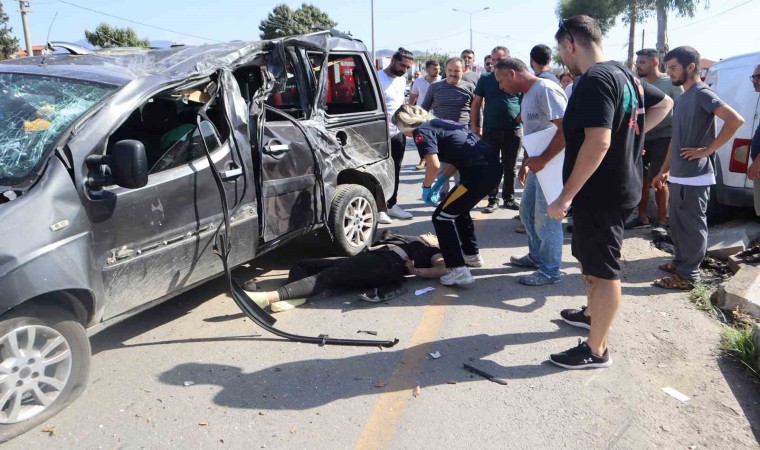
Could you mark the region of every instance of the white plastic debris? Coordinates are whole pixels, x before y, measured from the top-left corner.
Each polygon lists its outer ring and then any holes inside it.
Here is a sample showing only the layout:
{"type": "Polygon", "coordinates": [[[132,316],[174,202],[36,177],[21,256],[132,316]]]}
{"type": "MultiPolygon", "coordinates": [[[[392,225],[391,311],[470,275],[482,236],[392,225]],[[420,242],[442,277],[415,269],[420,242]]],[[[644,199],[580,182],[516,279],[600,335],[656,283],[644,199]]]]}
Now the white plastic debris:
{"type": "Polygon", "coordinates": [[[415,291],[415,295],[418,296],[419,296],[432,291],[436,289],[433,287],[427,287],[425,288],[419,289],[415,291]]]}
{"type": "Polygon", "coordinates": [[[195,382],[191,381],[184,381],[183,385],[187,387],[187,386],[191,386],[195,384],[195,382]]]}
{"type": "Polygon", "coordinates": [[[429,356],[434,359],[438,359],[442,356],[441,355],[439,351],[434,351],[436,352],[429,353],[429,356]]]}
{"type": "Polygon", "coordinates": [[[682,393],[670,387],[665,387],[661,390],[668,394],[680,401],[683,402],[690,400],[690,397],[689,397],[682,393]]]}

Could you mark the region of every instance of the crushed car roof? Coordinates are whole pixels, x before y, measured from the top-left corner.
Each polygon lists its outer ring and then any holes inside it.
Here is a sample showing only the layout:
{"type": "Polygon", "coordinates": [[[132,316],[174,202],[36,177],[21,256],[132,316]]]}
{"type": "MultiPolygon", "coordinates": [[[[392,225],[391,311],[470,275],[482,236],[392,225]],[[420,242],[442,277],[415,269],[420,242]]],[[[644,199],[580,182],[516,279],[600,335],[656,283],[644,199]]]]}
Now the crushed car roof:
{"type": "Polygon", "coordinates": [[[9,60],[0,62],[0,71],[7,71],[66,76],[62,72],[68,72],[70,77],[93,79],[95,75],[97,81],[119,84],[125,84],[134,79],[149,76],[161,76],[170,80],[183,79],[208,75],[220,67],[235,67],[251,61],[256,55],[275,48],[279,42],[287,45],[291,43],[326,51],[336,49],[354,51],[366,51],[364,44],[359,41],[332,31],[323,31],[317,33],[280,39],[250,42],[236,41],[225,43],[194,46],[180,46],[162,49],[126,48],[104,49],[81,55],[58,54],[9,60]]]}

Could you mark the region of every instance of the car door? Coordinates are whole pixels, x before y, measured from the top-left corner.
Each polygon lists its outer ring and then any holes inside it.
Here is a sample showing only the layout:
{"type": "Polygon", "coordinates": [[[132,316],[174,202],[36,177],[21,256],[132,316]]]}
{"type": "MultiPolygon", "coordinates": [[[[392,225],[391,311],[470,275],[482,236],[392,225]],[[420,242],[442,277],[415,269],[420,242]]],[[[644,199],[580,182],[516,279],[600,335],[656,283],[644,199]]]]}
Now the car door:
{"type": "MultiPolygon", "coordinates": [[[[324,69],[320,70],[321,88],[324,94],[319,96],[324,102],[316,106],[324,112],[328,132],[335,137],[349,157],[359,165],[387,158],[389,154],[389,138],[386,118],[375,77],[370,74],[372,69],[364,52],[332,51],[327,56],[324,69]]],[[[316,58],[310,54],[311,60],[316,58]]]]}
{"type": "Polygon", "coordinates": [[[317,177],[317,168],[314,154],[304,127],[300,122],[305,118],[308,110],[307,103],[312,94],[310,89],[304,78],[303,70],[297,65],[298,57],[291,47],[286,53],[286,78],[278,81],[272,93],[268,96],[264,110],[262,132],[259,137],[258,153],[261,175],[261,217],[264,243],[270,243],[282,237],[310,226],[316,222],[319,208],[317,177]]]}
{"type": "MultiPolygon", "coordinates": [[[[203,150],[201,130],[191,124],[197,117],[191,114],[184,125],[193,127],[166,150],[155,151],[156,145],[168,135],[177,136],[176,127],[160,135],[154,128],[166,125],[166,110],[156,109],[158,99],[154,98],[136,110],[128,120],[112,134],[111,141],[136,138],[145,144],[151,169],[146,186],[138,189],[127,189],[116,186],[105,187],[103,194],[94,194],[89,205],[96,257],[103,261],[103,283],[107,301],[103,318],[108,319],[155,300],[185,289],[222,272],[222,263],[213,250],[213,234],[223,218],[219,192],[214,180],[212,170],[233,172],[241,162],[235,159],[225,118],[230,105],[216,104],[207,111],[212,121],[203,120],[200,126],[215,137],[206,141],[214,163],[210,166],[203,150]]],[[[235,243],[230,259],[232,264],[252,258],[255,250],[255,200],[242,197],[243,189],[238,178],[233,177],[223,184],[231,207],[243,202],[233,219],[230,241],[235,243]]]]}

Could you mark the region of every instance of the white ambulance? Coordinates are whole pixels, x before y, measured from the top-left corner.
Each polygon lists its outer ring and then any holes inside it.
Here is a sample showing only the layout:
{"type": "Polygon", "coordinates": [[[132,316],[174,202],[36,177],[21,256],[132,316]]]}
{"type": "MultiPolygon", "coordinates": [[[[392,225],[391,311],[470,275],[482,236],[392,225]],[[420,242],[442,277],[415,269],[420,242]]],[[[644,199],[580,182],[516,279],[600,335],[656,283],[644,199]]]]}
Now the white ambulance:
{"type": "MultiPolygon", "coordinates": [[[[745,122],[732,139],[716,152],[716,174],[717,184],[711,191],[710,210],[718,210],[726,206],[753,207],[753,182],[747,178],[747,169],[750,163],[750,142],[760,120],[760,93],[756,93],[750,79],[754,69],[760,62],[760,52],[725,58],[711,66],[705,77],[705,82],[717,93],[720,98],[732,107],[744,118],[745,122]]],[[[723,120],[717,119],[716,133],[723,127],[723,120]]]]}

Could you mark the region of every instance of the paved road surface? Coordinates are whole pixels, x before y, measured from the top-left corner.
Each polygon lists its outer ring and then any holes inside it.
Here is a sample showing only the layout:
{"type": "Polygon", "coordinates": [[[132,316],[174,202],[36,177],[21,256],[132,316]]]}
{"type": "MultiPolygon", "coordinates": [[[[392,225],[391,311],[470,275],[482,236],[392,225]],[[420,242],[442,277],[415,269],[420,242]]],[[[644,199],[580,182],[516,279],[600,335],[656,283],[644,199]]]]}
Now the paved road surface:
{"type": "MultiPolygon", "coordinates": [[[[624,305],[609,338],[614,366],[604,371],[563,371],[545,362],[549,354],[573,346],[585,333],[558,320],[559,310],[584,304],[577,262],[570,255],[568,234],[564,254],[565,281],[555,286],[527,288],[514,282],[521,271],[503,264],[510,256],[526,253],[525,236],[514,233],[514,212],[503,210],[491,215],[474,214],[486,267],[474,271],[478,282],[470,289],[450,289],[431,281],[409,280],[404,297],[381,305],[362,304],[355,293],[321,295],[299,309],[276,316],[282,329],[313,335],[357,337],[357,330],[376,330],[379,337],[401,339],[394,349],[322,347],[285,342],[265,333],[240,314],[218,279],[93,337],[93,362],[89,386],[83,397],[51,421],[4,445],[8,449],[53,448],[164,448],[201,449],[301,448],[322,449],[351,448],[732,448],[756,447],[760,429],[757,388],[750,378],[732,362],[718,356],[719,324],[691,306],[683,294],[666,293],[649,286],[666,254],[650,246],[643,231],[629,235],[625,245],[624,305]],[[462,363],[469,363],[508,381],[506,386],[490,382],[463,370],[462,363]],[[669,386],[692,398],[682,403],[661,390],[669,386]],[[415,297],[414,290],[428,286],[437,288],[431,293],[415,297]],[[436,351],[443,355],[437,360],[427,355],[436,351]]],[[[419,200],[421,173],[411,170],[418,158],[411,149],[406,156],[400,196],[403,205],[416,215],[412,221],[397,221],[393,229],[409,234],[432,230],[429,218],[432,210],[419,200]]],[[[259,276],[263,287],[277,287],[300,249],[294,246],[237,271],[237,277],[259,276]]]]}

